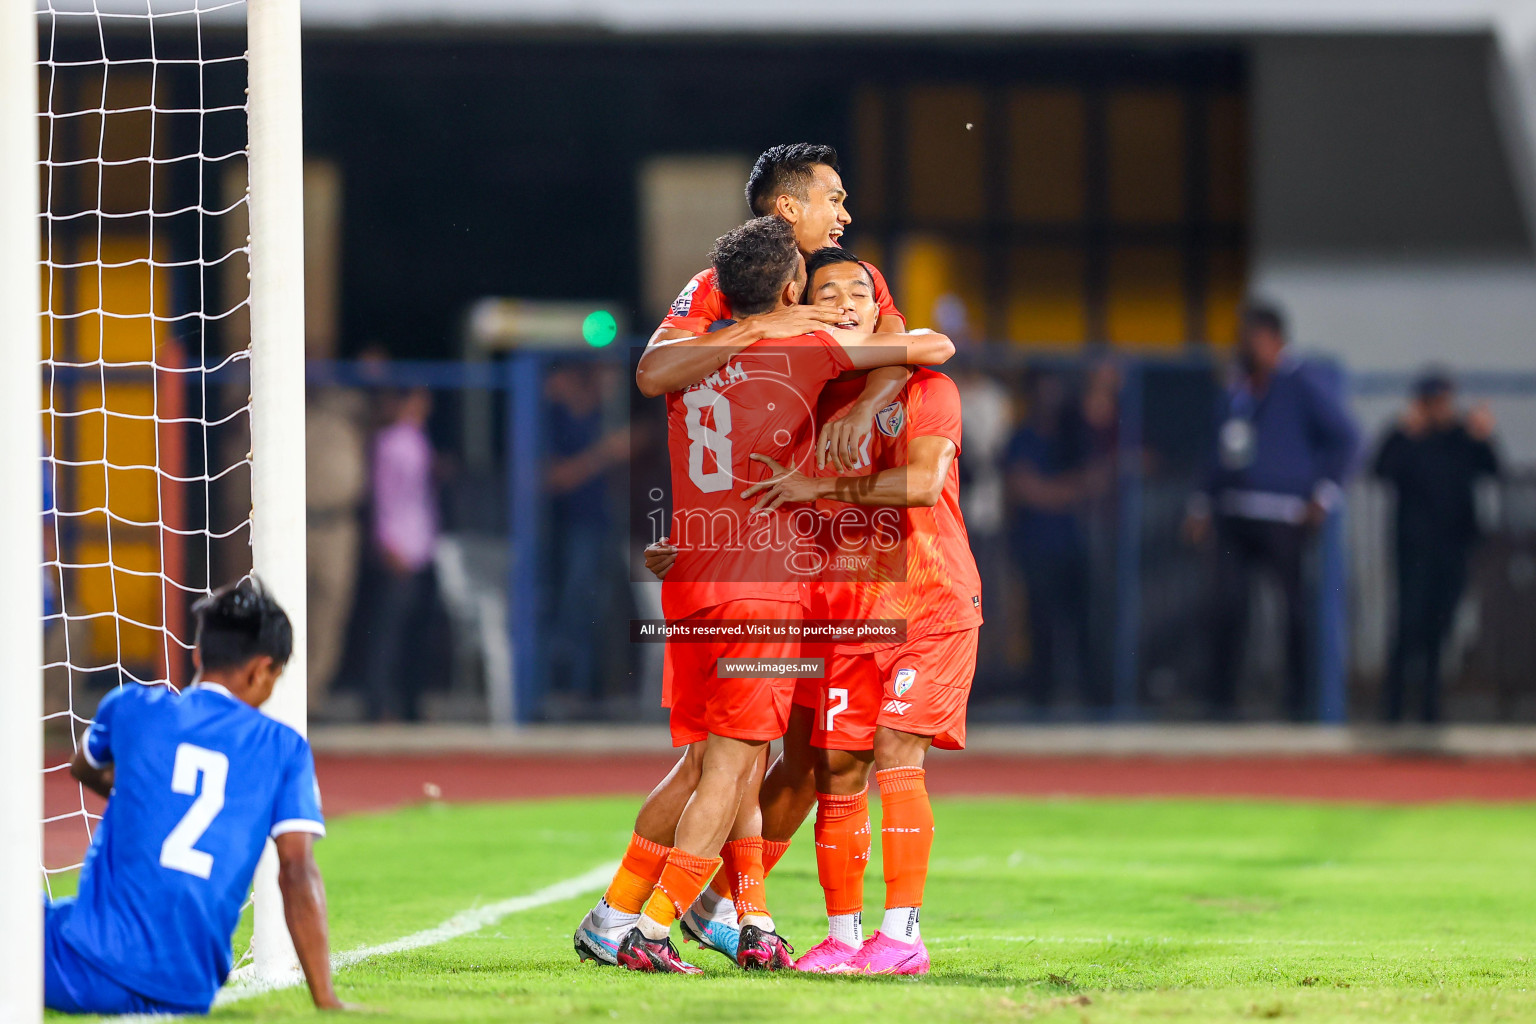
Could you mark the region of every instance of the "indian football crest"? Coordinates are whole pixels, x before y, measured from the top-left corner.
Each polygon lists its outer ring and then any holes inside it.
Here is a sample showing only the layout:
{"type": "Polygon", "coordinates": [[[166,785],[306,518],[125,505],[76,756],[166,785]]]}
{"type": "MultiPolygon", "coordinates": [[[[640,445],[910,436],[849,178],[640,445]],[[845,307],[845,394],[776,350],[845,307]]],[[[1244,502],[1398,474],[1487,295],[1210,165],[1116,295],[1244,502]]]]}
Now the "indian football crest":
{"type": "Polygon", "coordinates": [[[917,673],[915,669],[909,668],[902,668],[897,672],[893,688],[894,693],[898,697],[903,696],[910,691],[917,681],[917,673]]]}
{"type": "Polygon", "coordinates": [[[876,423],[880,431],[888,437],[896,437],[904,426],[905,414],[904,406],[898,401],[890,404],[879,411],[876,415],[876,423]]]}

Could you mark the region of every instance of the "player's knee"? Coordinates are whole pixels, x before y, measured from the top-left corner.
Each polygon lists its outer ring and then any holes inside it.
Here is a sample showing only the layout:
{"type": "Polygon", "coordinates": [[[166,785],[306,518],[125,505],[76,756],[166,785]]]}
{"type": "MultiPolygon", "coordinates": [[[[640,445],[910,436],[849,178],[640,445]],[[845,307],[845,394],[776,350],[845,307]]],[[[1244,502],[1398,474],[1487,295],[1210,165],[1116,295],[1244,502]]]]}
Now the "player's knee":
{"type": "Polygon", "coordinates": [[[921,767],[931,739],[883,727],[876,730],[874,745],[874,761],[876,769],[885,769],[899,767],[921,767]]]}
{"type": "Polygon", "coordinates": [[[831,792],[842,794],[854,794],[865,788],[867,784],[872,760],[870,756],[861,757],[841,751],[841,756],[833,761],[829,766],[832,784],[835,788],[831,792]]]}
{"type": "Polygon", "coordinates": [[[674,781],[684,784],[690,789],[696,786],[702,774],[705,750],[705,742],[696,742],[687,747],[682,757],[674,769],[673,776],[674,781]]]}

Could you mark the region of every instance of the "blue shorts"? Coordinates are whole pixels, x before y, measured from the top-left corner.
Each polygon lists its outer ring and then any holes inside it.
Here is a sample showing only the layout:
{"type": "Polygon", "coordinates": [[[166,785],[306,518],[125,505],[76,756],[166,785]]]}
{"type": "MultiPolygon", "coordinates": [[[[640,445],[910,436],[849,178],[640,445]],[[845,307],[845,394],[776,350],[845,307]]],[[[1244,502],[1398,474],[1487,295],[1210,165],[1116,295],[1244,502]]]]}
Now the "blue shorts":
{"type": "Polygon", "coordinates": [[[44,957],[45,1007],[68,1013],[109,1014],[205,1014],[209,1007],[176,1005],[148,998],[127,989],[81,957],[61,936],[62,929],[75,907],[75,898],[68,898],[44,903],[44,957]]]}

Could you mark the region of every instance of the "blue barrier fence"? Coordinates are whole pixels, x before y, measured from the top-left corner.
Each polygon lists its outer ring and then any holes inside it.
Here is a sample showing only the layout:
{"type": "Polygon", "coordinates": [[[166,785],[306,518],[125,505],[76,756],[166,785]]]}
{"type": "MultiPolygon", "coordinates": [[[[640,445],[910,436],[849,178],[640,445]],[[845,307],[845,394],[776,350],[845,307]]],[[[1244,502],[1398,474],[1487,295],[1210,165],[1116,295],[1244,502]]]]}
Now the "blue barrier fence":
{"type": "MultiPolygon", "coordinates": [[[[551,363],[590,359],[623,365],[627,373],[634,349],[618,345],[607,349],[517,353],[496,363],[430,362],[393,363],[313,362],[309,369],[310,385],[379,388],[425,387],[445,391],[483,390],[503,396],[506,516],[510,553],[506,583],[507,628],[514,653],[513,719],[530,723],[544,717],[549,685],[543,638],[546,522],[542,488],[545,441],[542,411],[544,373],[551,363]]],[[[1186,381],[1214,381],[1212,361],[1202,356],[1140,357],[1118,353],[1114,358],[1121,375],[1113,514],[1112,633],[1110,705],[1086,716],[1126,721],[1169,716],[1165,700],[1148,697],[1150,631],[1167,629],[1168,609],[1157,607],[1156,624],[1145,622],[1150,558],[1167,558],[1167,529],[1151,529],[1146,450],[1157,441],[1147,433],[1169,418],[1168,401],[1154,402],[1172,374],[1186,381]]],[[[1323,722],[1343,722],[1349,715],[1348,607],[1349,573],[1343,516],[1336,513],[1326,524],[1320,537],[1314,621],[1315,715],[1323,722]]],[[[1028,353],[998,349],[969,355],[967,364],[998,374],[1071,370],[1084,366],[1083,356],[1028,353]]],[[[1337,386],[1351,397],[1403,395],[1408,391],[1414,374],[1377,372],[1346,374],[1341,368],[1333,375],[1337,386]]],[[[1536,373],[1469,373],[1461,376],[1462,391],[1470,395],[1536,396],[1536,373]]],[[[1201,624],[1193,610],[1181,619],[1185,645],[1201,642],[1201,624]]],[[[1188,475],[1165,474],[1159,485],[1165,491],[1181,486],[1188,475]]],[[[1209,420],[1205,406],[1172,414],[1209,420]]],[[[1012,629],[1010,622],[994,620],[993,629],[1012,629]]]]}

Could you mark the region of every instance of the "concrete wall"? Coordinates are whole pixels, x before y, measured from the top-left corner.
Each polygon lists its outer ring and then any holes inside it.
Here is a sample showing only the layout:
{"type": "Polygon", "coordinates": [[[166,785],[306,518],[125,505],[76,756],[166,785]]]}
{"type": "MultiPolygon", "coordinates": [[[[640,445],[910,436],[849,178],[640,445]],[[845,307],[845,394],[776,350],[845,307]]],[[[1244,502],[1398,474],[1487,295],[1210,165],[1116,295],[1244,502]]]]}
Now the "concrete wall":
{"type": "Polygon", "coordinates": [[[1251,46],[1253,288],[1286,304],[1301,343],[1340,355],[1355,367],[1402,370],[1436,359],[1463,368],[1505,369],[1536,366],[1536,267],[1488,91],[1492,41],[1482,35],[1391,37],[1256,37],[1251,46]]]}

